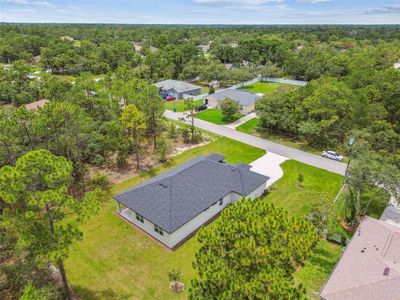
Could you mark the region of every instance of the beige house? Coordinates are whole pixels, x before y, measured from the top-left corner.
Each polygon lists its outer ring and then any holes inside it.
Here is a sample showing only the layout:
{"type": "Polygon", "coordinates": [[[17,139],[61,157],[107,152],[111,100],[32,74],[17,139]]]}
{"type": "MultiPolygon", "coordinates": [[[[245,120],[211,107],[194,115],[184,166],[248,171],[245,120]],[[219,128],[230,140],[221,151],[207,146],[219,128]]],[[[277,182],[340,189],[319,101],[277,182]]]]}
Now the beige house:
{"type": "Polygon", "coordinates": [[[217,93],[211,94],[205,97],[205,103],[211,108],[219,108],[222,101],[228,98],[234,100],[238,102],[240,106],[240,114],[246,115],[255,110],[255,105],[256,101],[260,96],[251,92],[243,90],[237,89],[238,90],[232,89],[227,89],[217,93]]]}
{"type": "Polygon", "coordinates": [[[322,289],[320,296],[322,300],[389,300],[400,299],[400,227],[391,225],[382,220],[377,220],[366,216],[362,221],[345,250],[341,258],[322,289]]]}

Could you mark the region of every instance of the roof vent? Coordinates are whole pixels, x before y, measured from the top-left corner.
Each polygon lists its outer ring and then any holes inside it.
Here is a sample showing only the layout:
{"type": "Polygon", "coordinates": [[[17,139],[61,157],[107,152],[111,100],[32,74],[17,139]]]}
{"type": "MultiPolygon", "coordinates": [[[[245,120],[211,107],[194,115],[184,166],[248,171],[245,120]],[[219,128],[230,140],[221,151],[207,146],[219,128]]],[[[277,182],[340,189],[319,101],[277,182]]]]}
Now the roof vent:
{"type": "Polygon", "coordinates": [[[385,267],[383,274],[383,275],[388,276],[390,272],[390,268],[389,267],[385,267]]]}
{"type": "Polygon", "coordinates": [[[159,185],[165,188],[168,188],[168,185],[166,183],[160,182],[159,185]]]}

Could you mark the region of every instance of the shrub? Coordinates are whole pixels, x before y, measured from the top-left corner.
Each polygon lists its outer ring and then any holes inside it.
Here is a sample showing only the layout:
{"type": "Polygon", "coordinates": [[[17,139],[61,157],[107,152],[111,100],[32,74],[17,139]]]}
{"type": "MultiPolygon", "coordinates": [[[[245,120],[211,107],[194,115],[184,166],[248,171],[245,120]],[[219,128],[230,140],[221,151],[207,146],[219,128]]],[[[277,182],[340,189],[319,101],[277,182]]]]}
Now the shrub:
{"type": "Polygon", "coordinates": [[[92,189],[100,188],[101,190],[105,190],[109,188],[110,187],[110,183],[108,178],[107,175],[100,173],[96,173],[94,177],[91,180],[90,185],[92,189]]]}

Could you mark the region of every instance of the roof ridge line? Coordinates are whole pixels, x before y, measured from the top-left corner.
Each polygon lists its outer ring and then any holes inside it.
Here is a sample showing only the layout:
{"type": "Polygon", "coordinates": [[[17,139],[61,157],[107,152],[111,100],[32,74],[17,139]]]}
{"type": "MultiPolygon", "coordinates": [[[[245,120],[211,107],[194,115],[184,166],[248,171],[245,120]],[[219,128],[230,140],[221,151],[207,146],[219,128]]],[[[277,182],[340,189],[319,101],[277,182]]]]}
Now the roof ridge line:
{"type": "Polygon", "coordinates": [[[330,296],[338,294],[349,291],[354,289],[358,289],[364,286],[374,285],[380,283],[387,281],[395,280],[396,279],[400,279],[400,274],[397,272],[399,275],[396,277],[385,279],[380,280],[368,283],[362,284],[356,286],[341,290],[341,291],[336,292],[327,294],[326,296],[330,296]]]}

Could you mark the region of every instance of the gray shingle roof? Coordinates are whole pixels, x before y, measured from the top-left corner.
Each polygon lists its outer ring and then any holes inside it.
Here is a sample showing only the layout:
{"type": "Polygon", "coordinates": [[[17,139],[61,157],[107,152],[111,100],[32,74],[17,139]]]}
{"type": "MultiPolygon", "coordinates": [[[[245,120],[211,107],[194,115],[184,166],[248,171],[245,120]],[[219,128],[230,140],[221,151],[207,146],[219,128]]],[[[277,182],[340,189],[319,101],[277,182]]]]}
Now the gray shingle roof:
{"type": "Polygon", "coordinates": [[[269,177],[229,164],[223,162],[219,162],[212,159],[216,155],[212,155],[211,158],[200,156],[162,174],[144,183],[119,194],[113,198],[132,210],[138,213],[151,222],[160,227],[169,233],[173,232],[225,196],[232,192],[245,196],[249,194],[268,180],[269,177]]]}
{"type": "Polygon", "coordinates": [[[227,98],[229,98],[239,102],[240,105],[247,106],[254,104],[255,102],[260,96],[248,91],[237,89],[229,89],[218,92],[217,92],[208,96],[207,95],[207,99],[212,99],[219,102],[224,100],[227,98]]]}
{"type": "Polygon", "coordinates": [[[182,93],[199,89],[201,89],[201,87],[182,81],[174,80],[165,80],[154,84],[156,87],[161,88],[166,91],[173,89],[174,90],[179,93],[182,93]]]}

